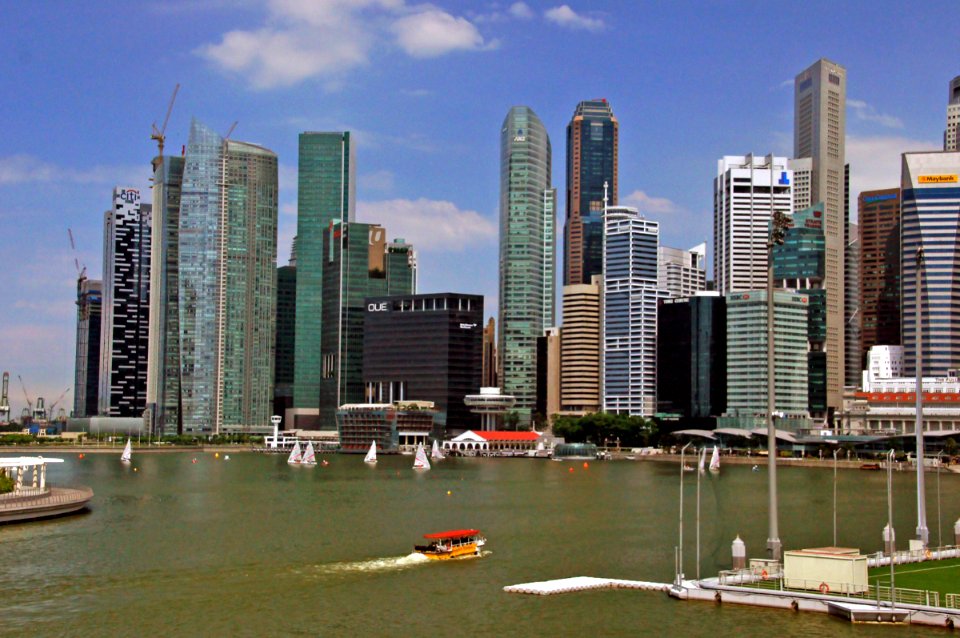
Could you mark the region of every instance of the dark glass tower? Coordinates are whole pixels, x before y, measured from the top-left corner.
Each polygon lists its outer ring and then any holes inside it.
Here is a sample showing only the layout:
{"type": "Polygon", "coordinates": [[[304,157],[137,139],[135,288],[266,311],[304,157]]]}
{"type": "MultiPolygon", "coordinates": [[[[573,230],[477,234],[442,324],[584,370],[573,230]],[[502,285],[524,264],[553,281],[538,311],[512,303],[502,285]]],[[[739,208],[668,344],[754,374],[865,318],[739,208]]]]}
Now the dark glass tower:
{"type": "Polygon", "coordinates": [[[73,417],[79,418],[97,415],[100,353],[102,282],[81,277],[77,283],[77,333],[73,417]]]}
{"type": "Polygon", "coordinates": [[[609,205],[616,206],[618,198],[618,123],[608,102],[604,98],[580,102],[567,128],[566,199],[567,220],[565,230],[564,259],[564,285],[589,284],[593,275],[602,274],[602,261],[604,186],[606,182],[609,205]]]}

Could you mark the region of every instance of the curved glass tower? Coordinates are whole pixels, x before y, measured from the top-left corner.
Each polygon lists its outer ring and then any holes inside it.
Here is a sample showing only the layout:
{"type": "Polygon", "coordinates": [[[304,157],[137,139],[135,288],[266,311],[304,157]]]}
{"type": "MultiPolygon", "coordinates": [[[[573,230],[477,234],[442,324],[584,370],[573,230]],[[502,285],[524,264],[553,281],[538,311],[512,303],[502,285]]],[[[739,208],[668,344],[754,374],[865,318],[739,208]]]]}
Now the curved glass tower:
{"type": "Polygon", "coordinates": [[[551,188],[551,145],[545,128],[535,113],[527,106],[515,106],[508,112],[501,129],[499,308],[501,327],[499,336],[500,378],[504,394],[516,396],[516,409],[522,423],[529,423],[536,403],[536,339],[543,335],[545,328],[553,325],[555,313],[555,189],[551,188]]]}

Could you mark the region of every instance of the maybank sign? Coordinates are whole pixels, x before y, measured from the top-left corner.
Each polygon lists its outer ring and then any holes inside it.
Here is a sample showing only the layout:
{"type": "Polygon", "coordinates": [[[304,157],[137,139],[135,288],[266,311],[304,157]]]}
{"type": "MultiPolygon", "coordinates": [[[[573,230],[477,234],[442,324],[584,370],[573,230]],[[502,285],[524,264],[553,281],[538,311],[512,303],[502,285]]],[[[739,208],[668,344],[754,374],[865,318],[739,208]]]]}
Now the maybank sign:
{"type": "Polygon", "coordinates": [[[941,174],[937,175],[918,175],[918,183],[923,184],[958,183],[958,174],[941,174]]]}

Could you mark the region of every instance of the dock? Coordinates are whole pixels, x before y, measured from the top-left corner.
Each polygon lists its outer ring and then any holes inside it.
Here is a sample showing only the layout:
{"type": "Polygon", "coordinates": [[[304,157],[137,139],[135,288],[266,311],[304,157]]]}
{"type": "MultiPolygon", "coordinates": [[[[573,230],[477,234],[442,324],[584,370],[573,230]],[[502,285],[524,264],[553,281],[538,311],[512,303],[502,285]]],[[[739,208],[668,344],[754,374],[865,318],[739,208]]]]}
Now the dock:
{"type": "Polygon", "coordinates": [[[508,593],[514,593],[536,595],[551,595],[592,590],[611,589],[628,589],[666,592],[671,588],[671,584],[629,580],[581,576],[561,579],[506,586],[502,590],[508,593]]]}

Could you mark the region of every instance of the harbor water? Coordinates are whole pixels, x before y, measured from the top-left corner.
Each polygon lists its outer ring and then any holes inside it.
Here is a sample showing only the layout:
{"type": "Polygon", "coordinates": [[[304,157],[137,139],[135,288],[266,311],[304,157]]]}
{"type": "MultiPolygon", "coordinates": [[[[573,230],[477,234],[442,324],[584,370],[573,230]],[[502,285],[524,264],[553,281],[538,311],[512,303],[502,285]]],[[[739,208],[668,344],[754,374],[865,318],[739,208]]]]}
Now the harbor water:
{"type": "MultiPolygon", "coordinates": [[[[327,456],[328,466],[290,467],[283,456],[223,452],[136,454],[131,465],[120,464],[118,454],[61,455],[67,462],[49,467],[48,479],[55,485],[89,485],[96,495],[87,514],[0,527],[0,635],[62,636],[67,635],[365,635],[420,636],[651,635],[715,636],[930,635],[930,628],[853,626],[825,615],[672,600],[663,593],[613,590],[540,597],[503,593],[505,585],[577,576],[671,582],[678,535],[679,468],[677,464],[639,461],[561,462],[527,459],[445,459],[424,473],[411,470],[412,457],[382,456],[377,466],[365,465],[359,456],[327,456]],[[424,533],[463,528],[479,528],[489,539],[482,557],[457,561],[426,561],[410,552],[424,533]]],[[[747,556],[763,557],[767,527],[766,472],[729,464],[718,474],[701,475],[700,572],[705,577],[731,565],[730,544],[737,534],[747,543],[747,556]]],[[[780,534],[787,549],[833,544],[833,470],[786,467],[780,469],[780,534]]],[[[843,469],[839,474],[839,544],[877,552],[886,518],[886,473],[843,469]]],[[[914,475],[905,471],[895,475],[895,525],[899,545],[904,547],[916,524],[914,475]]],[[[684,476],[684,564],[687,577],[697,576],[696,472],[684,476]]],[[[960,475],[943,474],[940,480],[943,540],[952,543],[952,524],[960,514],[960,475]]],[[[928,520],[932,544],[938,540],[936,478],[928,474],[928,520]]]]}

